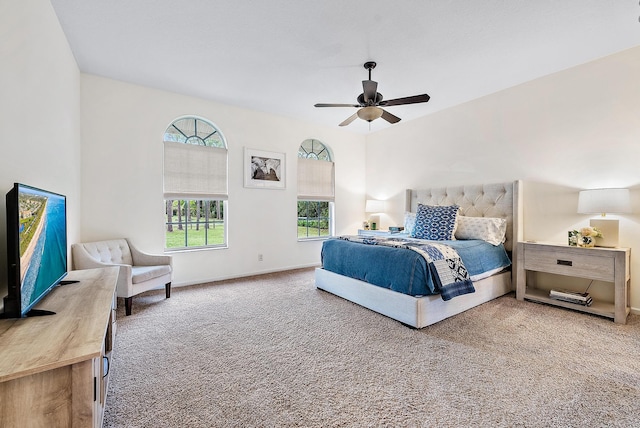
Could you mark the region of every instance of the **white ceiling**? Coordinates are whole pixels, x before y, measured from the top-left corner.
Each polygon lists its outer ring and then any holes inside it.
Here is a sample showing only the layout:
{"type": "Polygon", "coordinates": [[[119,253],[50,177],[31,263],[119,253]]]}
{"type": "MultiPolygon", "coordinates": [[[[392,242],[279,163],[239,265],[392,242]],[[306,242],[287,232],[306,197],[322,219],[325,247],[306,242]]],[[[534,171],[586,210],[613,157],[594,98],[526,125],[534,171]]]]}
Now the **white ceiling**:
{"type": "MultiPolygon", "coordinates": [[[[578,65],[640,44],[639,0],[314,0],[51,0],[81,71],[110,78],[335,127],[354,112],[356,108],[314,108],[315,103],[355,103],[367,74],[362,64],[373,59],[378,65],[371,75],[386,100],[425,93],[432,97],[428,103],[386,108],[405,122],[554,72],[578,65]]],[[[379,130],[391,126],[381,118],[369,124],[359,119],[344,129],[361,133],[379,130]]]]}

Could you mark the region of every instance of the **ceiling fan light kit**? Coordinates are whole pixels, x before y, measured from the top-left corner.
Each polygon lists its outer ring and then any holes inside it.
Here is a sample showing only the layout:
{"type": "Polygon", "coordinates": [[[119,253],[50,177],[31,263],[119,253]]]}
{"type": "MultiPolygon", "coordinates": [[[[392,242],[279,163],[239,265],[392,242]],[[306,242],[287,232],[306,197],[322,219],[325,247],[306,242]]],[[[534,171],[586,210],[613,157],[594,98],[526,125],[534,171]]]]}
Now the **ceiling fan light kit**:
{"type": "Polygon", "coordinates": [[[357,97],[357,104],[333,104],[321,103],[315,104],[315,107],[356,107],[360,109],[338,125],[345,126],[349,124],[358,117],[363,120],[370,122],[381,117],[388,122],[393,124],[399,122],[400,118],[381,108],[381,106],[390,106],[428,102],[431,96],[424,94],[388,100],[383,100],[383,95],[376,91],[378,83],[371,79],[371,70],[375,68],[377,64],[372,61],[364,63],[364,68],[368,70],[370,79],[362,81],[363,89],[363,93],[357,97]]]}
{"type": "Polygon", "coordinates": [[[370,122],[381,117],[383,113],[383,109],[376,107],[372,106],[368,106],[360,109],[357,111],[357,115],[359,118],[370,122]]]}

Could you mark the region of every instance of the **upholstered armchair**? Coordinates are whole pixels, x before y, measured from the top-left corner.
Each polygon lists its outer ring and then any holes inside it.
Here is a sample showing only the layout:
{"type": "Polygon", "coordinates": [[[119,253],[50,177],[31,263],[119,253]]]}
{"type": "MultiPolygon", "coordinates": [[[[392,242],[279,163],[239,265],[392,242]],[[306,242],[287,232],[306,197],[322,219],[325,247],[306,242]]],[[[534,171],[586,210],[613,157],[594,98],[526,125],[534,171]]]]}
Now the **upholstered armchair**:
{"type": "Polygon", "coordinates": [[[172,257],[167,255],[154,255],[145,253],[137,249],[126,239],[116,239],[112,240],[72,244],[73,269],[88,269],[112,266],[120,266],[120,270],[117,285],[117,296],[124,298],[126,316],[131,314],[133,296],[164,285],[166,293],[166,298],[170,298],[170,293],[172,277],[172,257]]]}

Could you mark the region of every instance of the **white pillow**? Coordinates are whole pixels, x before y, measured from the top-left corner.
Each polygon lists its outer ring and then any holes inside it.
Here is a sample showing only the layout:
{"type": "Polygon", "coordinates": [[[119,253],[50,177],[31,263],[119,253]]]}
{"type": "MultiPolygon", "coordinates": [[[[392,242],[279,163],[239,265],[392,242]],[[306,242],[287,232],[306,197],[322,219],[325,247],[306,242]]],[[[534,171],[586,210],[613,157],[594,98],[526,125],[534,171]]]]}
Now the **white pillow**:
{"type": "Polygon", "coordinates": [[[486,241],[494,245],[498,245],[504,242],[506,238],[506,231],[507,223],[506,219],[502,218],[476,217],[458,216],[457,228],[455,234],[456,239],[477,239],[486,241]]]}
{"type": "Polygon", "coordinates": [[[412,212],[405,212],[404,217],[404,232],[410,234],[408,235],[412,236],[415,228],[416,218],[416,213],[412,212]]]}

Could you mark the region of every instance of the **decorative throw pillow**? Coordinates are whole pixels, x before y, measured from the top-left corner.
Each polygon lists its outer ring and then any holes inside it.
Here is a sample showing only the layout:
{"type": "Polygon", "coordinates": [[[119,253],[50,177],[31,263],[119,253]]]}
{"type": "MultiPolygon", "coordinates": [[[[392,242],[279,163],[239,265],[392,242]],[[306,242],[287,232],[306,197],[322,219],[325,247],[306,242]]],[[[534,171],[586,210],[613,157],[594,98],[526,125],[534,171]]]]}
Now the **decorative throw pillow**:
{"type": "Polygon", "coordinates": [[[504,242],[506,233],[507,223],[506,219],[502,218],[474,217],[458,216],[458,222],[455,234],[456,239],[477,239],[486,241],[494,245],[498,245],[504,242]]]}
{"type": "Polygon", "coordinates": [[[412,236],[415,228],[416,218],[416,213],[410,212],[405,212],[404,217],[404,232],[410,234],[408,235],[412,236]]]}
{"type": "Polygon", "coordinates": [[[456,223],[459,206],[455,205],[447,206],[433,206],[418,204],[416,216],[416,221],[414,231],[410,236],[421,239],[434,240],[455,240],[454,234],[456,227],[456,223]]]}

